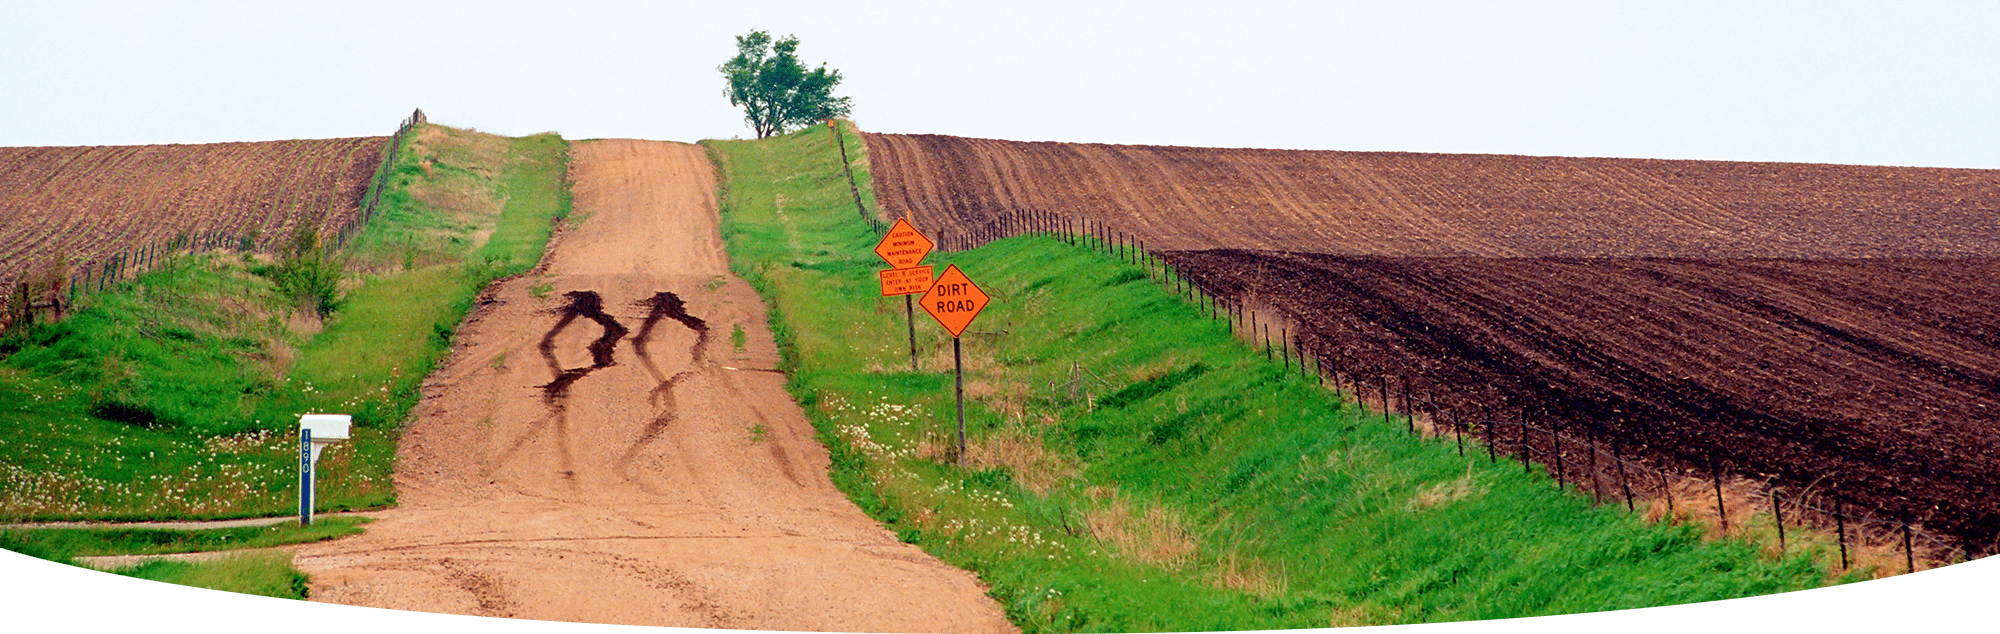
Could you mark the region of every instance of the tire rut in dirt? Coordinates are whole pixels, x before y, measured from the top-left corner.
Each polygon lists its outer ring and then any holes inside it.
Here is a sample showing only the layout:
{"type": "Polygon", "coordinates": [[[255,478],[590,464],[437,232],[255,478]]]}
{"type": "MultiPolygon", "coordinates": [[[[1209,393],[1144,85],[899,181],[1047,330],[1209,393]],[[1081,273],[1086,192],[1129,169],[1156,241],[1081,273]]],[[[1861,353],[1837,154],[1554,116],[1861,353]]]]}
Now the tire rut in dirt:
{"type": "MultiPolygon", "coordinates": [[[[597,292],[585,290],[565,292],[567,303],[555,311],[562,316],[544,335],[536,347],[553,376],[549,383],[541,385],[543,403],[548,412],[541,420],[532,425],[495,458],[495,466],[505,464],[521,449],[545,432],[560,440],[568,437],[568,410],[571,387],[594,371],[615,365],[615,347],[630,330],[604,311],[602,298],[597,292]],[[592,359],[591,365],[575,368],[564,368],[556,355],[558,336],[580,317],[596,322],[604,331],[586,347],[592,359]]],[[[573,490],[577,486],[574,459],[566,442],[557,442],[559,473],[573,490]]]]}
{"type": "Polygon", "coordinates": [[[686,303],[678,294],[657,290],[653,296],[633,304],[648,309],[647,315],[632,340],[632,345],[642,365],[657,384],[648,394],[648,403],[660,411],[645,426],[636,440],[624,451],[616,464],[617,471],[628,480],[637,481],[629,473],[630,463],[648,446],[664,434],[680,413],[674,391],[680,384],[690,378],[714,369],[717,365],[707,357],[712,333],[706,321],[687,312],[686,303]],[[696,334],[696,339],[690,350],[691,368],[669,375],[663,372],[648,347],[655,327],[669,318],[696,334]]]}

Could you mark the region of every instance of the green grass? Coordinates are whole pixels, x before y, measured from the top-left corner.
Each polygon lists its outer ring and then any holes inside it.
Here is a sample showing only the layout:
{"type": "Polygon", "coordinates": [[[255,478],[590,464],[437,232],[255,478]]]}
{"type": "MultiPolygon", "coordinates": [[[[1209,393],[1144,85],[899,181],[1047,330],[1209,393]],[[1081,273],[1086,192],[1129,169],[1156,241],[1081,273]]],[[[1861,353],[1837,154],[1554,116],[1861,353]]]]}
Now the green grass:
{"type": "MultiPolygon", "coordinates": [[[[78,565],[74,558],[88,556],[161,554],[256,549],[318,541],[362,532],[360,518],[322,518],[308,528],[289,523],[260,527],[189,530],[113,528],[68,529],[21,529],[0,531],[0,548],[70,565],[78,565]]],[[[108,571],[114,574],[190,586],[282,598],[306,599],[307,577],[291,567],[291,555],[280,551],[260,551],[201,561],[155,560],[108,571]]]]}
{"type": "Polygon", "coordinates": [[[48,528],[0,530],[0,541],[13,550],[27,549],[60,553],[66,556],[138,555],[207,552],[270,547],[313,542],[364,532],[360,525],[368,520],[355,517],[317,517],[311,526],[299,526],[295,521],[263,526],[184,530],[148,528],[48,528]]]}
{"type": "Polygon", "coordinates": [[[149,561],[135,566],[107,571],[114,574],[181,585],[278,598],[305,599],[308,595],[308,577],[291,566],[291,554],[281,551],[263,551],[198,562],[162,560],[149,561]]]}
{"type": "Polygon", "coordinates": [[[901,307],[877,295],[873,233],[852,207],[829,132],[815,128],[765,141],[706,142],[723,173],[724,234],[735,268],[767,297],[793,391],[830,449],[836,485],[902,538],[981,576],[1015,622],[1028,631],[1166,631],[1286,628],[1504,618],[1697,602],[1815,587],[1832,581],[1817,550],[1774,560],[1746,541],[1707,539],[1695,526],[1654,524],[1554,486],[1545,475],[1413,436],[1233,339],[1224,323],[1207,319],[1130,263],[1044,237],[1013,238],[974,251],[932,255],[932,266],[956,264],[995,299],[965,336],[969,467],[953,465],[951,341],[919,312],[920,372],[910,372],[901,307]]]}
{"type": "Polygon", "coordinates": [[[61,323],[16,330],[0,342],[0,521],[194,519],[282,515],[293,511],[297,473],[296,419],[303,412],[354,414],[354,438],[325,452],[319,471],[319,511],[382,507],[395,501],[391,479],[398,425],[418,399],[421,382],[449,350],[451,336],[481,288],[493,280],[527,271],[538,261],[554,221],[567,215],[566,143],[553,133],[510,139],[425,125],[398,161],[382,211],[350,241],[346,256],[353,268],[338,310],[321,323],[296,316],[268,279],[254,274],[266,261],[233,254],[199,254],[175,258],[165,267],[91,297],[86,309],[61,323]]]}

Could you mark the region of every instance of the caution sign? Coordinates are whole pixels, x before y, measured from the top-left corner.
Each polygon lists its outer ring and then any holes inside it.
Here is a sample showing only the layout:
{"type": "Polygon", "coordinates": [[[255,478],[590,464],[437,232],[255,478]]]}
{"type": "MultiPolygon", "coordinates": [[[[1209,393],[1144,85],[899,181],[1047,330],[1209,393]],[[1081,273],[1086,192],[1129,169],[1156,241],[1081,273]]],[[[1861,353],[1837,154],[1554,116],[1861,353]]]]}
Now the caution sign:
{"type": "Polygon", "coordinates": [[[956,338],[960,336],[978,314],[990,301],[989,297],[966,277],[955,265],[950,265],[937,279],[926,294],[918,302],[922,308],[956,338]]]}
{"type": "Polygon", "coordinates": [[[876,253],[896,269],[904,269],[917,266],[934,247],[934,243],[919,232],[904,219],[899,218],[875,248],[876,253]]]}
{"type": "Polygon", "coordinates": [[[910,268],[892,269],[879,271],[883,297],[918,294],[926,292],[931,286],[933,281],[933,266],[922,266],[910,268]]]}

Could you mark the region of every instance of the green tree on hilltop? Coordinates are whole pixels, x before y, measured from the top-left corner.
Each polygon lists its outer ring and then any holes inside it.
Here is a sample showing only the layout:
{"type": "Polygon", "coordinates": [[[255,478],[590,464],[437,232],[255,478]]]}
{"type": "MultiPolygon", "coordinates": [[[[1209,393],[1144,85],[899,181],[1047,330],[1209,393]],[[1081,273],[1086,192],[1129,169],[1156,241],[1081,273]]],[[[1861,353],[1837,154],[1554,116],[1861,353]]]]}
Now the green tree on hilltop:
{"type": "Polygon", "coordinates": [[[830,118],[846,116],[851,108],[848,97],[832,97],[832,91],[841,80],[841,73],[822,66],[809,72],[795,53],[799,43],[795,35],[775,40],[766,31],[755,31],[737,38],[738,54],[718,69],[728,82],[727,92],[731,104],[744,108],[746,121],[761,139],[830,118]]]}

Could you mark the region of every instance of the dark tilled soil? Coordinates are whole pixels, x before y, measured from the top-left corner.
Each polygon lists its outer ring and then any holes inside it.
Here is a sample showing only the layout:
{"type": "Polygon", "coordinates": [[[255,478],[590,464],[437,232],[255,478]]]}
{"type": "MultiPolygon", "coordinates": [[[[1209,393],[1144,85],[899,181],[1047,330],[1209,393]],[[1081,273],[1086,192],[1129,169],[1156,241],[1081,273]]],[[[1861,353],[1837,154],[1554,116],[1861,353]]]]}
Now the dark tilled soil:
{"type": "Polygon", "coordinates": [[[867,134],[868,160],[875,193],[887,216],[913,215],[915,225],[935,238],[961,236],[1002,212],[1037,209],[1102,223],[1145,239],[1151,248],[1173,250],[1225,248],[1388,256],[1811,258],[2000,256],[2000,170],[1947,169],[1779,163],[1175,147],[1007,141],[932,135],[867,134]]]}
{"type": "Polygon", "coordinates": [[[2000,521],[2000,259],[1799,261],[1787,260],[1383,258],[1218,250],[1168,253],[1164,256],[1206,288],[1260,312],[1264,323],[1280,323],[1307,354],[1376,386],[1380,376],[1405,377],[1442,407],[1468,416],[1562,427],[1572,437],[1598,436],[1633,454],[1704,473],[1712,461],[1723,470],[1797,490],[1811,489],[1892,514],[1906,508],[1928,528],[1963,540],[1976,552],[1992,552],[2000,521]]]}
{"type": "Polygon", "coordinates": [[[55,257],[90,260],[176,238],[220,233],[232,239],[254,235],[262,248],[279,244],[303,223],[328,235],[357,220],[358,204],[380,159],[387,137],[352,138],[182,145],[51,147],[0,147],[0,284],[47,265],[55,257]]]}
{"type": "Polygon", "coordinates": [[[1857,511],[1881,517],[1908,512],[1927,529],[1956,538],[1975,554],[2000,548],[2000,267],[2000,171],[1802,164],[1201,148],[1020,142],[927,135],[868,134],[867,157],[880,207],[957,249],[1010,233],[1009,222],[1080,228],[1159,251],[1214,291],[1259,311],[1264,323],[1379,386],[1378,374],[1411,375],[1452,411],[1611,438],[1620,452],[1700,474],[1715,467],[1799,493],[1845,497],[1857,511]]]}

